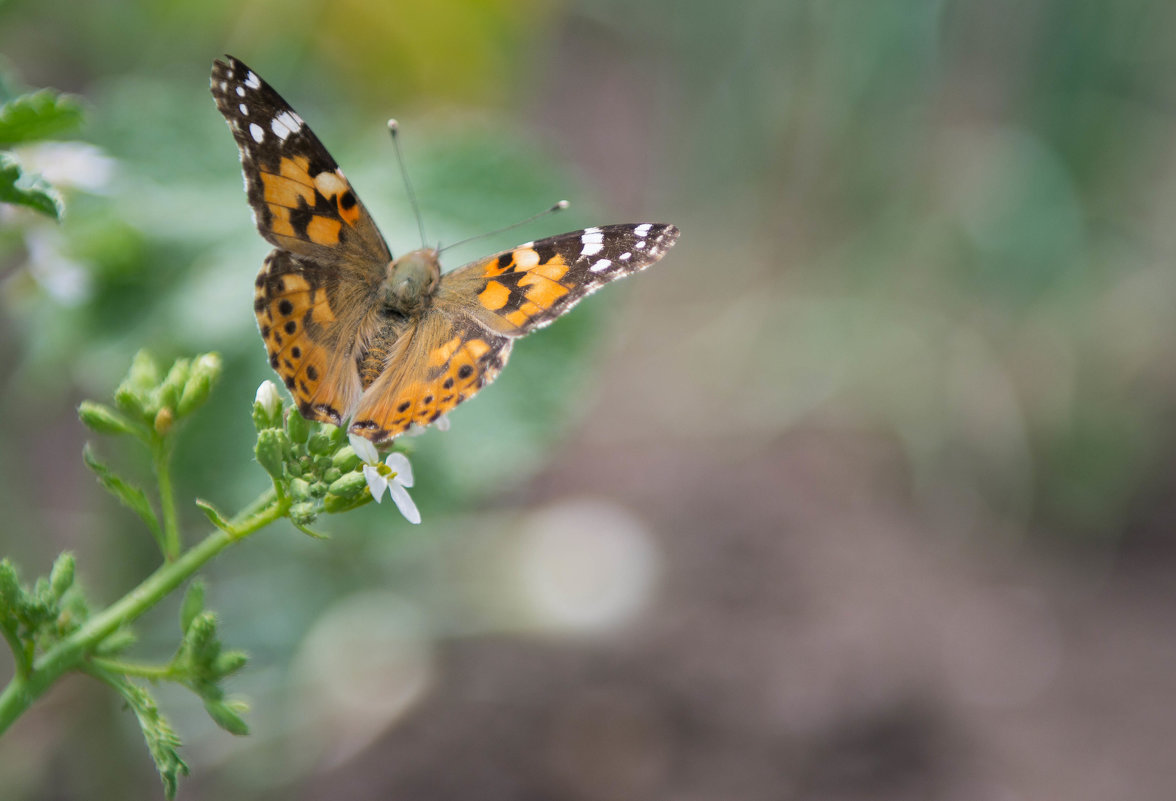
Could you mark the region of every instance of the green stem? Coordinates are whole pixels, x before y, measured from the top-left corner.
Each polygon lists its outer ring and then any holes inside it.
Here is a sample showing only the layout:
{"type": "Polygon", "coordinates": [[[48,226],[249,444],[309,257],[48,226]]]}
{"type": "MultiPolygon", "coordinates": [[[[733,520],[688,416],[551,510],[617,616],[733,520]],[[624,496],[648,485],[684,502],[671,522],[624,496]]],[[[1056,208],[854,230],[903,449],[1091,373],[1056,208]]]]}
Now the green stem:
{"type": "Polygon", "coordinates": [[[278,499],[273,490],[269,490],[229,522],[228,530],[216,530],[173,561],[166,562],[139,585],[113,604],[89,619],[77,630],[55,645],[33,662],[32,669],[22,676],[19,671],[0,694],[0,735],[4,732],[31,704],[65,673],[77,667],[101,641],[121,627],[130,623],[152,607],[226,547],[285,516],[290,501],[278,499]]]}
{"type": "Polygon", "coordinates": [[[7,641],[13,654],[15,665],[15,670],[18,677],[27,676],[32,668],[31,661],[26,653],[24,644],[15,630],[5,624],[0,624],[0,630],[7,641]]]}
{"type": "Polygon", "coordinates": [[[171,679],[175,674],[175,669],[171,664],[161,665],[153,665],[96,657],[91,657],[89,663],[110,674],[133,676],[154,681],[161,681],[171,679]]]}
{"type": "Polygon", "coordinates": [[[164,529],[162,547],[164,559],[170,562],[178,559],[182,546],[179,530],[178,519],[170,470],[171,445],[169,438],[159,437],[153,442],[152,449],[155,471],[158,482],[164,529]]]}

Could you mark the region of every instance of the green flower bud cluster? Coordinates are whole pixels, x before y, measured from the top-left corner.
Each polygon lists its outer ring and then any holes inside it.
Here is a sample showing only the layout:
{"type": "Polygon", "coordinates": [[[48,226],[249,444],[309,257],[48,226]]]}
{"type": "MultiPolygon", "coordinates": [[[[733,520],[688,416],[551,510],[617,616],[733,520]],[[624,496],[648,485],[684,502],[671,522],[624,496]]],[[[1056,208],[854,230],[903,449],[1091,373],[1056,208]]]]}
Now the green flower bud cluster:
{"type": "Polygon", "coordinates": [[[80,591],[74,585],[75,561],[72,553],[64,552],[56,560],[48,576],[39,577],[30,588],[22,584],[15,566],[7,559],[0,560],[0,629],[12,640],[24,641],[35,647],[46,648],[78,629],[89,615],[89,609],[80,591]]]}
{"type": "Polygon", "coordinates": [[[253,410],[253,420],[258,433],[255,451],[256,460],[270,476],[278,492],[290,499],[289,517],[294,524],[307,533],[309,528],[321,513],[339,513],[362,506],[372,500],[359,458],[348,443],[345,428],[308,422],[293,407],[285,407],[274,384],[267,380],[259,388],[253,410]]]}
{"type": "Polygon", "coordinates": [[[95,432],[106,434],[131,434],[142,439],[165,436],[176,423],[193,412],[205,402],[222,371],[222,360],[218,353],[207,353],[192,359],[177,359],[165,374],[151,355],[141,350],[135,357],[129,372],[115,392],[115,408],[92,401],[83,401],[78,410],[80,420],[95,432]]]}

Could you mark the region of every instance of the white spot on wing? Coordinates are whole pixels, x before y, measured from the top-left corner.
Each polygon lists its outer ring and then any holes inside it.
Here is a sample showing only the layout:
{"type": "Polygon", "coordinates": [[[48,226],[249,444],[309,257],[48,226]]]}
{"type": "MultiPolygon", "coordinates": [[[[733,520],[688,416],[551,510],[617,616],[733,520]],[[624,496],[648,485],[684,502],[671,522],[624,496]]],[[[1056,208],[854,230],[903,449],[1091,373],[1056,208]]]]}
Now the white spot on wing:
{"type": "Polygon", "coordinates": [[[260,79],[251,71],[249,71],[246,76],[245,83],[249,88],[256,89],[260,87],[260,79]]]}
{"type": "Polygon", "coordinates": [[[264,138],[264,131],[260,126],[255,123],[250,123],[250,133],[255,142],[260,144],[264,138]]]}
{"type": "Polygon", "coordinates": [[[292,132],[280,119],[276,118],[271,121],[271,128],[274,133],[280,140],[284,141],[292,132]]]}
{"type": "Polygon", "coordinates": [[[642,238],[646,237],[649,231],[652,227],[652,224],[646,223],[637,226],[634,230],[635,236],[642,238]]]}
{"type": "Polygon", "coordinates": [[[239,111],[242,116],[247,116],[249,112],[247,106],[242,102],[239,106],[239,111]]]}
{"type": "Polygon", "coordinates": [[[608,259],[601,259],[592,265],[589,269],[593,272],[599,272],[605,270],[611,266],[612,266],[612,261],[608,259]]]}
{"type": "Polygon", "coordinates": [[[536,266],[539,262],[539,257],[537,252],[533,249],[520,247],[515,249],[513,254],[516,265],[516,269],[526,270],[536,266]]]}
{"type": "Polygon", "coordinates": [[[583,246],[581,252],[581,256],[591,256],[596,254],[603,250],[603,232],[598,228],[589,228],[582,231],[581,239],[583,246]]]}
{"type": "Polygon", "coordinates": [[[625,252],[619,255],[619,259],[623,261],[631,259],[631,252],[625,252]]]}
{"type": "Polygon", "coordinates": [[[236,88],[236,92],[239,97],[244,97],[245,93],[245,89],[241,86],[239,84],[236,88]]]}
{"type": "Polygon", "coordinates": [[[292,133],[296,132],[303,124],[301,119],[295,114],[289,111],[282,111],[275,119],[283,124],[292,133]]]}
{"type": "Polygon", "coordinates": [[[634,246],[637,249],[643,249],[646,245],[645,241],[641,240],[642,241],[637,241],[634,246]]]}

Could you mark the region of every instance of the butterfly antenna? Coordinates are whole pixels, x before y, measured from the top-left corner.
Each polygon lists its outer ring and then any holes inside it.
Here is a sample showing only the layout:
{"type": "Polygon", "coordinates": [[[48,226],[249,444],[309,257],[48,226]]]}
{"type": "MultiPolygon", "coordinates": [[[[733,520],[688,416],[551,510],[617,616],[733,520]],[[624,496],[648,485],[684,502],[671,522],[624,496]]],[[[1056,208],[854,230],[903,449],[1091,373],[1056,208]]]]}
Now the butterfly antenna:
{"type": "Polygon", "coordinates": [[[422,246],[427,248],[427,243],[423,220],[413,187],[409,178],[400,146],[398,134],[399,125],[395,119],[389,119],[387,124],[391,136],[402,177],[411,206],[416,217],[421,238],[422,246]]]}
{"type": "Polygon", "coordinates": [[[475,235],[451,244],[439,249],[439,252],[482,238],[499,234],[530,223],[548,214],[557,212],[568,208],[570,204],[567,200],[561,200],[548,208],[527,218],[490,232],[475,235]]]}

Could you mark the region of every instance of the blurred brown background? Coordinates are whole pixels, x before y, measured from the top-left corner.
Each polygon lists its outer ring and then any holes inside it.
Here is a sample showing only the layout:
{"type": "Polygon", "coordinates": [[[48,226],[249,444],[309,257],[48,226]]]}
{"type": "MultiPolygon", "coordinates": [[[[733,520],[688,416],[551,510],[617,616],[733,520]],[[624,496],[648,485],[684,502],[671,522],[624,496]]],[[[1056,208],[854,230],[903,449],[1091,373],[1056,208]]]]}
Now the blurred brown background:
{"type": "MultiPolygon", "coordinates": [[[[217,348],[228,370],[212,404],[185,434],[181,493],[233,508],[267,485],[251,458],[249,403],[268,370],[250,311],[252,279],[267,248],[251,227],[233,144],[206,90],[211,59],[226,50],[246,61],[298,108],[343,165],[397,253],[417,243],[382,121],[397,116],[430,236],[450,241],[496,228],[568,196],[571,212],[449,253],[450,267],[519,241],[589,224],[654,219],[678,223],[684,235],[665,261],[520,344],[498,384],[415,444],[419,530],[383,508],[324,522],[333,539],[314,543],[282,524],[225,554],[204,574],[228,644],[254,657],[232,688],[253,702],[248,739],[218,731],[185,692],[159,689],[192,769],[181,799],[568,799],[572,801],[1171,799],[1176,787],[1173,501],[1176,202],[1176,6],[1161,0],[751,0],[745,3],[504,0],[389,3],[8,0],[0,5],[0,46],[7,82],[77,91],[88,104],[88,125],[70,148],[22,154],[72,187],[65,224],[0,216],[0,546],[32,576],[46,570],[57,550],[73,548],[94,601],[117,599],[156,564],[152,542],[81,467],[77,401],[107,396],[143,344],[167,358],[217,348]]],[[[134,722],[107,690],[77,676],[62,683],[0,740],[0,795],[32,801],[162,796],[134,722]]],[[[142,657],[164,659],[177,642],[174,604],[140,623],[142,657]]],[[[187,505],[188,541],[206,525],[187,505]]]]}

